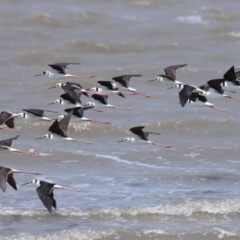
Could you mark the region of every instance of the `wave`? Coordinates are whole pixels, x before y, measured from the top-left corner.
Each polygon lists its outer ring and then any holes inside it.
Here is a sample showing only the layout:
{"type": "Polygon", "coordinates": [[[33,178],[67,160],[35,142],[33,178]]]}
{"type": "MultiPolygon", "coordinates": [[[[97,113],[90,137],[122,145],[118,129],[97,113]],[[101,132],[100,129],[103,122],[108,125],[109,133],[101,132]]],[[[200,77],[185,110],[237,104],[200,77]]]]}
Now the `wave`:
{"type": "MultiPolygon", "coordinates": [[[[240,203],[239,199],[224,199],[211,202],[203,201],[195,201],[187,203],[172,204],[153,206],[126,207],[120,208],[116,207],[104,208],[95,208],[86,210],[76,209],[78,208],[70,209],[59,209],[53,213],[60,216],[73,217],[94,217],[98,216],[103,217],[129,217],[139,217],[143,215],[147,215],[149,216],[153,215],[168,216],[198,216],[201,214],[216,214],[223,215],[239,213],[240,211],[240,203]]],[[[34,217],[44,216],[48,213],[44,210],[37,210],[15,209],[17,208],[12,209],[0,209],[0,214],[2,217],[7,216],[11,216],[34,217]]]]}

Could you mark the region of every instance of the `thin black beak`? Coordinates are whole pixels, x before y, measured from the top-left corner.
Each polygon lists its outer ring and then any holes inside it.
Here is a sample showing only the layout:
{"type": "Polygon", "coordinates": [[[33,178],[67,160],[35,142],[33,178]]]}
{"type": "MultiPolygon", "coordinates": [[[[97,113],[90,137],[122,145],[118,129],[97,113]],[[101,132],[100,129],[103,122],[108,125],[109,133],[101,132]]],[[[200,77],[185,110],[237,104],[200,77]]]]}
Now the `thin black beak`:
{"type": "Polygon", "coordinates": [[[44,75],[42,74],[38,74],[36,75],[32,76],[35,77],[36,77],[44,75]]]}
{"type": "Polygon", "coordinates": [[[29,182],[27,183],[22,184],[22,185],[26,185],[31,184],[29,182]]]}
{"type": "Polygon", "coordinates": [[[52,86],[54,87],[47,88],[49,89],[56,88],[56,86],[52,86]]]}
{"type": "Polygon", "coordinates": [[[120,142],[124,142],[124,140],[119,140],[121,141],[117,141],[120,142]]]}
{"type": "Polygon", "coordinates": [[[166,88],[169,89],[176,88],[174,86],[172,87],[166,88]]]}
{"type": "Polygon", "coordinates": [[[47,105],[55,104],[53,101],[52,103],[48,103],[47,105]]]}
{"type": "Polygon", "coordinates": [[[39,138],[35,138],[35,140],[43,139],[43,137],[37,137],[39,138]]]}
{"type": "Polygon", "coordinates": [[[154,81],[153,78],[152,80],[148,80],[147,82],[151,82],[154,81]]]}

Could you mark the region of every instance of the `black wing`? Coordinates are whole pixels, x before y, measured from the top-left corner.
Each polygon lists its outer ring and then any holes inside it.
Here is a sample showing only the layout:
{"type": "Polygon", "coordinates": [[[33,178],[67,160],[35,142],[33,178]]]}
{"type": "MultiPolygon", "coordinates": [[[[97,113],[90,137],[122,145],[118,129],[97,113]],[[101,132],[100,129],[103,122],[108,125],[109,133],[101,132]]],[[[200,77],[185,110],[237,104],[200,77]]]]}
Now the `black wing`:
{"type": "Polygon", "coordinates": [[[112,83],[111,81],[106,81],[100,80],[102,81],[97,81],[97,83],[98,83],[103,86],[104,86],[109,89],[112,90],[113,90],[112,83]]]}
{"type": "Polygon", "coordinates": [[[0,125],[1,125],[7,121],[12,115],[13,114],[5,111],[1,111],[0,116],[0,125]]]}
{"type": "Polygon", "coordinates": [[[4,146],[11,147],[13,140],[16,140],[19,136],[18,134],[16,137],[8,139],[2,140],[0,140],[0,146],[4,146]]]}
{"type": "Polygon", "coordinates": [[[57,63],[53,64],[48,64],[48,66],[49,66],[53,69],[59,72],[59,73],[66,74],[67,70],[69,65],[78,65],[81,63],[57,63]]]}
{"type": "Polygon", "coordinates": [[[66,82],[67,85],[66,86],[68,85],[73,87],[74,88],[75,87],[77,89],[82,89],[83,88],[81,84],[80,83],[70,82],[66,82]]]}
{"type": "Polygon", "coordinates": [[[62,136],[63,137],[68,137],[61,128],[59,123],[58,120],[54,120],[56,121],[49,127],[48,131],[51,131],[49,132],[54,133],[62,136]]]}
{"type": "Polygon", "coordinates": [[[195,87],[188,85],[184,85],[183,89],[179,92],[179,96],[180,102],[182,107],[184,107],[190,97],[191,94],[194,89],[196,89],[195,87]]]}
{"type": "Polygon", "coordinates": [[[10,128],[14,128],[15,124],[14,123],[14,118],[9,118],[9,119],[5,121],[5,124],[10,128]]]}
{"type": "Polygon", "coordinates": [[[183,67],[187,65],[188,64],[178,64],[180,65],[175,65],[167,67],[164,69],[166,76],[168,76],[175,80],[176,80],[176,70],[183,67]]]}
{"type": "Polygon", "coordinates": [[[147,134],[142,130],[146,127],[142,126],[138,126],[136,127],[130,128],[130,131],[134,134],[138,135],[141,139],[148,141],[148,134],[147,134]]]}
{"type": "Polygon", "coordinates": [[[6,186],[7,178],[8,173],[11,169],[4,167],[0,167],[0,186],[3,192],[7,191],[6,190],[6,186]]]}
{"type": "Polygon", "coordinates": [[[27,112],[36,116],[42,117],[44,115],[44,111],[40,109],[23,109],[23,111],[27,112]]]}
{"type": "Polygon", "coordinates": [[[72,111],[73,109],[73,115],[77,117],[82,118],[84,115],[84,111],[85,109],[81,107],[77,107],[75,108],[71,108],[63,110],[68,113],[72,111]]]}
{"type": "Polygon", "coordinates": [[[103,96],[95,94],[94,94],[92,95],[91,96],[91,97],[103,104],[109,104],[107,103],[108,97],[107,95],[103,96]]]}
{"type": "Polygon", "coordinates": [[[126,75],[122,75],[115,77],[112,78],[113,80],[119,83],[123,86],[127,88],[128,88],[130,80],[132,77],[140,77],[143,75],[133,74],[130,74],[126,75]]]}
{"type": "Polygon", "coordinates": [[[221,84],[226,80],[224,79],[211,79],[213,80],[209,80],[207,83],[210,87],[214,89],[221,94],[225,93],[224,92],[224,91],[221,86],[221,84]]]}
{"type": "Polygon", "coordinates": [[[75,103],[73,101],[74,101],[81,104],[81,101],[79,95],[76,91],[71,91],[64,89],[63,89],[65,93],[69,95],[70,99],[71,97],[72,99],[73,100],[69,102],[75,103]]]}
{"type": "Polygon", "coordinates": [[[68,137],[68,129],[69,123],[71,119],[73,112],[73,110],[71,111],[66,115],[64,115],[64,118],[59,121],[60,128],[61,128],[65,135],[65,137],[68,137]]]}
{"type": "Polygon", "coordinates": [[[15,180],[13,177],[13,173],[9,174],[7,178],[7,182],[8,182],[10,186],[16,190],[17,190],[17,188],[15,180]]]}
{"type": "Polygon", "coordinates": [[[235,81],[237,78],[234,67],[233,65],[223,76],[224,79],[228,81],[235,81]]]}
{"type": "MultiPolygon", "coordinates": [[[[51,194],[53,186],[55,185],[53,184],[47,183],[43,185],[42,185],[36,189],[37,192],[40,199],[49,212],[52,212],[53,200],[52,201],[53,197],[53,194],[51,194]]],[[[54,199],[55,203],[55,207],[56,206],[56,202],[54,199]]]]}

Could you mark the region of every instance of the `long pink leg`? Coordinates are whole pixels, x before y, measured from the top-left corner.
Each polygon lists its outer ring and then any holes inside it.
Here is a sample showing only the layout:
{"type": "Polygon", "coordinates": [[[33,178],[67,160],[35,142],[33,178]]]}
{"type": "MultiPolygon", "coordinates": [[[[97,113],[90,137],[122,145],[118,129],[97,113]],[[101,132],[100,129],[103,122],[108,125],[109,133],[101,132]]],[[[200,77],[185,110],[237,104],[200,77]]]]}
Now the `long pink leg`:
{"type": "MultiPolygon", "coordinates": [[[[136,94],[144,96],[149,98],[150,97],[152,96],[146,94],[135,91],[131,91],[133,92],[136,94]]],[[[130,91],[132,90],[128,90],[130,91]]]]}
{"type": "Polygon", "coordinates": [[[19,130],[13,129],[2,127],[4,126],[0,126],[0,129],[13,132],[22,132],[19,130]]]}
{"type": "Polygon", "coordinates": [[[215,107],[216,106],[209,106],[210,108],[223,112],[227,112],[227,110],[215,107]]]}
{"type": "Polygon", "coordinates": [[[240,98],[231,96],[224,96],[227,98],[238,100],[240,100],[240,98]]]}
{"type": "Polygon", "coordinates": [[[104,121],[99,121],[93,120],[87,119],[89,120],[83,120],[86,121],[96,123],[108,124],[112,124],[110,122],[104,121]]]}
{"type": "Polygon", "coordinates": [[[150,143],[153,145],[159,146],[167,148],[171,148],[171,146],[170,145],[166,145],[155,143],[150,143]]]}

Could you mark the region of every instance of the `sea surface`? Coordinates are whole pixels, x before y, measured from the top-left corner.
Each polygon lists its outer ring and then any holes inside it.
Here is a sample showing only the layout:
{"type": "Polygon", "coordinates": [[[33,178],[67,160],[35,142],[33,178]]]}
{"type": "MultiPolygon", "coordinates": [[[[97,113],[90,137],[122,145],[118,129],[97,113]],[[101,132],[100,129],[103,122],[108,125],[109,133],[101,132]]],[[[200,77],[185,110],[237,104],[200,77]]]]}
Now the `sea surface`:
{"type": "MultiPolygon", "coordinates": [[[[15,120],[16,128],[21,131],[20,136],[14,143],[13,147],[21,150],[42,152],[38,156],[14,153],[4,151],[0,152],[0,165],[24,171],[37,171],[43,174],[38,179],[52,182],[63,186],[83,190],[77,193],[54,189],[54,195],[57,202],[57,209],[49,213],[38,197],[35,185],[22,185],[36,176],[14,174],[18,187],[17,192],[8,185],[5,193],[0,192],[0,240],[61,239],[76,239],[89,240],[98,239],[115,240],[176,239],[185,240],[240,239],[240,163],[239,159],[240,151],[239,139],[240,101],[226,98],[209,99],[215,106],[229,111],[225,113],[206,107],[194,107],[194,104],[187,104],[183,109],[179,103],[178,89],[166,89],[172,85],[148,81],[163,73],[165,67],[177,64],[189,64],[177,71],[177,80],[197,86],[215,78],[220,78],[233,64],[236,68],[240,63],[239,53],[240,45],[239,10],[240,4],[238,0],[227,1],[221,0],[180,0],[131,0],[113,1],[81,0],[23,1],[3,0],[0,3],[0,109],[19,113],[25,108],[38,108],[58,112],[45,114],[53,119],[64,113],[64,107],[57,105],[46,105],[56,99],[64,92],[60,88],[48,89],[56,84],[59,80],[33,76],[49,69],[48,64],[60,62],[78,62],[82,64],[70,66],[69,73],[77,75],[95,75],[95,78],[67,79],[81,83],[85,88],[98,87],[97,80],[110,80],[116,76],[124,74],[139,74],[143,76],[130,79],[130,85],[140,92],[151,95],[150,99],[140,95],[121,97],[109,92],[109,103],[121,107],[130,107],[130,111],[111,109],[98,105],[104,112],[87,111],[84,116],[91,119],[112,122],[107,125],[72,121],[69,128],[69,137],[95,143],[90,145],[67,141],[34,140],[48,132],[49,123],[41,121],[30,121],[19,118],[15,120]],[[133,136],[128,130],[135,126],[145,126],[146,130],[161,133],[161,135],[150,135],[149,139],[154,142],[171,145],[169,149],[151,145],[142,141],[118,143],[124,138],[133,136]]],[[[0,130],[0,140],[15,137],[18,133],[0,130]]],[[[240,98],[240,90],[229,94],[240,98]]],[[[92,101],[91,98],[83,97],[83,102],[92,101]]]]}

